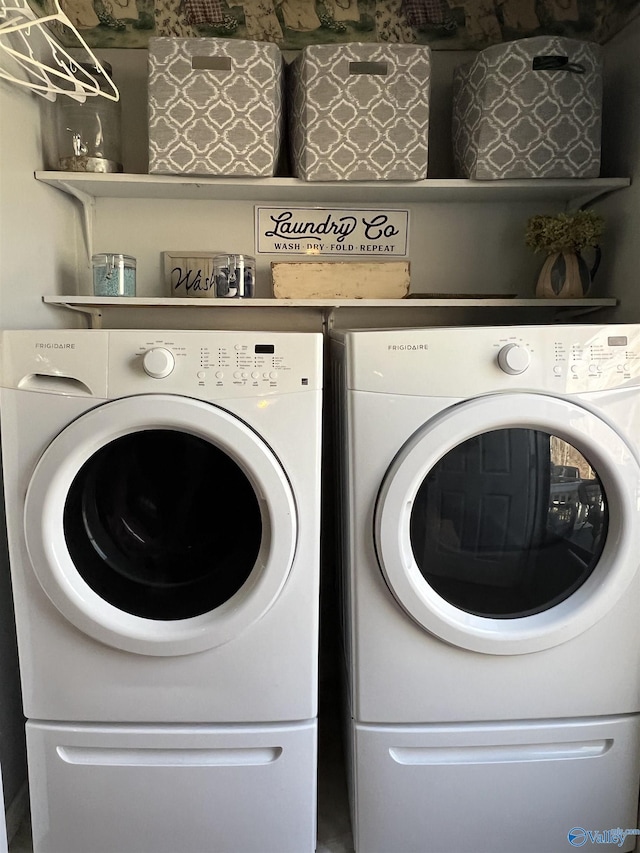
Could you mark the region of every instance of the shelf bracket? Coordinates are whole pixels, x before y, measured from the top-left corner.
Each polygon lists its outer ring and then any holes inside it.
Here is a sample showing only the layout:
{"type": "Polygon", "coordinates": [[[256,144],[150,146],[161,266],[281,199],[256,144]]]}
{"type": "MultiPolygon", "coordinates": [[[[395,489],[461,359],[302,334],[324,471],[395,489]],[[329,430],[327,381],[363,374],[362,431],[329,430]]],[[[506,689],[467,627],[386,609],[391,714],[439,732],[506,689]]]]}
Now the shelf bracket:
{"type": "Polygon", "coordinates": [[[83,236],[88,263],[90,264],[93,253],[93,235],[95,220],[95,212],[96,204],[95,197],[83,191],[76,186],[69,182],[64,181],[60,181],[59,186],[67,193],[80,202],[83,212],[83,236]]]}
{"type": "Polygon", "coordinates": [[[608,306],[586,306],[584,307],[562,308],[557,311],[554,318],[554,322],[558,323],[588,315],[589,314],[601,311],[608,306]]]}
{"type": "Polygon", "coordinates": [[[565,212],[569,214],[586,208],[597,199],[601,199],[621,188],[613,188],[604,190],[600,189],[578,195],[568,200],[565,205],[565,212]]]}
{"type": "Polygon", "coordinates": [[[99,307],[87,305],[80,305],[67,302],[59,303],[61,306],[85,315],[87,319],[87,324],[89,329],[101,329],[102,327],[103,312],[99,307]]]}
{"type": "Polygon", "coordinates": [[[334,328],[335,322],[335,311],[337,310],[336,306],[331,308],[325,309],[324,308],[322,316],[322,330],[324,334],[328,333],[334,328]]]}

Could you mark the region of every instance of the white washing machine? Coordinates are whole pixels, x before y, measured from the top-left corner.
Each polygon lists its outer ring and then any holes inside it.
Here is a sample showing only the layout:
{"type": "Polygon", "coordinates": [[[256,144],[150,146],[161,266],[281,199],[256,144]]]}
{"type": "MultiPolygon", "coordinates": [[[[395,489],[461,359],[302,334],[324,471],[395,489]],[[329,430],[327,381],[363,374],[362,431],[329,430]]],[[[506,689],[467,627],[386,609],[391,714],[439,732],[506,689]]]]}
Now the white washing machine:
{"type": "Polygon", "coordinates": [[[35,853],[203,853],[206,849],[230,853],[298,853],[315,850],[322,337],[314,333],[76,330],[3,332],[0,401],[8,532],[27,734],[35,853]]]}
{"type": "MultiPolygon", "coordinates": [[[[640,740],[640,326],[582,326],[336,331],[332,339],[333,375],[341,420],[343,588],[352,815],[359,853],[441,853],[471,849],[480,853],[558,853],[595,839],[598,832],[636,828],[640,740]]],[[[619,849],[634,850],[635,836],[629,831],[619,849]]]]}

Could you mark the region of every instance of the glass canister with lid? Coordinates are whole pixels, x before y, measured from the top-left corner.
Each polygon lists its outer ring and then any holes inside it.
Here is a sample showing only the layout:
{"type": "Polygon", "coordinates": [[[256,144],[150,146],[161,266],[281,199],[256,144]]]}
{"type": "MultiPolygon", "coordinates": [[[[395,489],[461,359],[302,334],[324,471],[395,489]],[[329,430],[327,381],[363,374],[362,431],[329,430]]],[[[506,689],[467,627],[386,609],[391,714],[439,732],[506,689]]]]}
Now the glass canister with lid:
{"type": "Polygon", "coordinates": [[[214,257],[213,264],[216,289],[216,296],[224,298],[253,298],[255,290],[255,281],[256,269],[255,260],[252,256],[241,254],[222,254],[214,257]]]}
{"type": "MultiPolygon", "coordinates": [[[[122,172],[121,129],[120,101],[115,101],[98,95],[88,96],[84,102],[79,102],[70,97],[58,97],[56,106],[58,165],[60,170],[90,172],[122,172]]],[[[93,77],[100,89],[111,93],[108,83],[96,66],[90,63],[78,63],[82,70],[93,77]]],[[[101,64],[110,77],[113,69],[107,62],[101,64]]]]}
{"type": "Polygon", "coordinates": [[[93,280],[93,292],[95,296],[136,296],[136,259],[131,256],[119,253],[97,253],[92,256],[93,280]]]}

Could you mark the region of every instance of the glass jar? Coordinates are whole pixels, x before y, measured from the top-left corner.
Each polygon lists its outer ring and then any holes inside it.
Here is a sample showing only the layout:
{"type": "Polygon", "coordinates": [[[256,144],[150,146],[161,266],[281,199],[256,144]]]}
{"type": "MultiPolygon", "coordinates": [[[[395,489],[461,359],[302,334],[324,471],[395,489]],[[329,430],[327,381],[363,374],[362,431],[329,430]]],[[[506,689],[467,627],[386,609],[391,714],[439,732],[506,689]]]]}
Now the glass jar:
{"type": "Polygon", "coordinates": [[[241,254],[224,254],[215,256],[213,261],[214,277],[216,285],[216,296],[224,298],[250,298],[254,296],[255,288],[255,258],[241,254]]]}
{"type": "MultiPolygon", "coordinates": [[[[57,119],[58,167],[62,170],[88,172],[122,172],[120,101],[114,101],[98,95],[89,96],[81,103],[68,96],[59,96],[56,103],[57,119]]],[[[82,69],[93,77],[100,88],[111,93],[108,83],[95,66],[89,63],[78,63],[82,69]]],[[[101,63],[106,73],[111,77],[112,67],[107,62],[101,63]]]]}
{"type": "Polygon", "coordinates": [[[127,255],[116,253],[99,253],[92,256],[93,278],[93,292],[95,296],[136,296],[136,258],[127,255]]]}

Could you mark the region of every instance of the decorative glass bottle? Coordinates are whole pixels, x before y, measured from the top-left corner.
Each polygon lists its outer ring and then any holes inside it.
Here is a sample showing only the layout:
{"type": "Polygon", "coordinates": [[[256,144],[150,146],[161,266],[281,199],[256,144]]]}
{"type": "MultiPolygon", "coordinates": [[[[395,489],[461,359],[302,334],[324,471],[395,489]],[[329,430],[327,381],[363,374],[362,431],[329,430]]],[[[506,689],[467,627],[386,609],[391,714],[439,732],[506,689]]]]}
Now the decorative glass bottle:
{"type": "MultiPolygon", "coordinates": [[[[122,172],[120,101],[114,101],[98,95],[89,96],[81,103],[69,97],[59,96],[57,102],[57,121],[58,165],[61,170],[89,172],[122,172]]],[[[110,92],[108,84],[95,66],[89,63],[79,63],[80,67],[87,73],[94,77],[100,88],[110,92]]],[[[107,74],[111,77],[112,67],[106,62],[101,64],[107,74]]]]}

